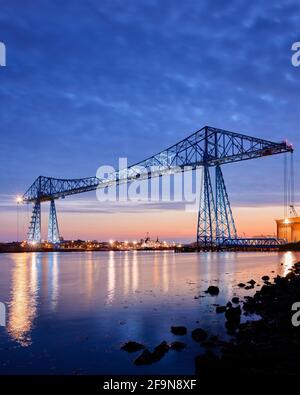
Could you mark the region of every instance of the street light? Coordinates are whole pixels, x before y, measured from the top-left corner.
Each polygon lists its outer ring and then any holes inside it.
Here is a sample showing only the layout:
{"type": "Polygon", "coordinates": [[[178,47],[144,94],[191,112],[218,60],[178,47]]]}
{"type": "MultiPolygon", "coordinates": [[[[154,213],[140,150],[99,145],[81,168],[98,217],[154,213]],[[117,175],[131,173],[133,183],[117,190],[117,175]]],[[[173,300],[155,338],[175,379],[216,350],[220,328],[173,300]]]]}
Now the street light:
{"type": "Polygon", "coordinates": [[[22,196],[18,196],[16,197],[17,209],[17,243],[19,240],[19,206],[23,201],[23,200],[22,196]]]}

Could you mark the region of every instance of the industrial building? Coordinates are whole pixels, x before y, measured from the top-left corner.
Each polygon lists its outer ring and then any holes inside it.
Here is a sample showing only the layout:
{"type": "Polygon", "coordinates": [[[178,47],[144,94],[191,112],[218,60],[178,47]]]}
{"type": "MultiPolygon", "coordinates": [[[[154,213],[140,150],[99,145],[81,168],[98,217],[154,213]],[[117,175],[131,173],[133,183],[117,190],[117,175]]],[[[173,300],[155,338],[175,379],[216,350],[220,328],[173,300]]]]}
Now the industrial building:
{"type": "Polygon", "coordinates": [[[288,242],[296,242],[300,241],[300,217],[296,216],[298,217],[293,217],[289,218],[276,220],[277,226],[277,237],[281,239],[285,239],[288,242]]]}

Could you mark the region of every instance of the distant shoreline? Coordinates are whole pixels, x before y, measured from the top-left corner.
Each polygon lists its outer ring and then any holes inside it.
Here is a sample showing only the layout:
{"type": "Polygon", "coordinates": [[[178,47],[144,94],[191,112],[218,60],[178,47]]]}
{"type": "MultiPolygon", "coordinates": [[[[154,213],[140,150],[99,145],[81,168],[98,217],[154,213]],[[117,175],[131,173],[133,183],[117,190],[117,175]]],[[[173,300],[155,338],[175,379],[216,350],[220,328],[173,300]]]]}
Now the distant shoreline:
{"type": "Polygon", "coordinates": [[[39,248],[35,249],[6,249],[8,250],[2,249],[0,250],[0,254],[3,253],[24,253],[41,252],[45,253],[50,252],[61,252],[65,253],[72,252],[109,252],[113,251],[115,252],[136,251],[173,251],[176,249],[172,247],[168,248],[151,248],[129,249],[58,249],[53,248],[51,249],[43,249],[39,248]]]}

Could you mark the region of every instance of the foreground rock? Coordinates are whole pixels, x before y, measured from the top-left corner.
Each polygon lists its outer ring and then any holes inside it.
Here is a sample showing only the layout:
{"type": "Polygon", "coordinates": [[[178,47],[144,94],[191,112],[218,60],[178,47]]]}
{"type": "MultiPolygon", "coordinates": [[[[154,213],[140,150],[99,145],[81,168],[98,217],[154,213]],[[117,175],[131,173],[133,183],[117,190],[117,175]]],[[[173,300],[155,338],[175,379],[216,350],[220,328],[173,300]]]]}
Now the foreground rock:
{"type": "Polygon", "coordinates": [[[226,322],[226,326],[229,331],[237,329],[240,323],[241,317],[241,307],[239,306],[237,307],[231,307],[226,310],[225,314],[226,322]]]}
{"type": "Polygon", "coordinates": [[[232,372],[240,377],[268,375],[277,376],[292,375],[296,376],[300,371],[300,328],[292,325],[291,318],[296,311],[292,311],[292,306],[295,302],[300,301],[300,263],[297,263],[286,277],[277,276],[273,283],[269,283],[267,277],[261,278],[266,282],[259,291],[255,293],[253,297],[246,297],[243,306],[244,314],[258,314],[262,319],[240,323],[242,311],[240,307],[228,307],[225,314],[227,325],[235,328],[233,341],[223,342],[220,357],[210,352],[197,357],[195,361],[195,372],[202,377],[221,375],[231,376],[232,372]]]}
{"type": "Polygon", "coordinates": [[[175,335],[180,335],[178,336],[186,335],[187,333],[187,328],[183,326],[172,326],[171,328],[171,332],[175,335]]]}
{"type": "Polygon", "coordinates": [[[138,343],[134,341],[128,341],[128,342],[123,345],[122,345],[121,349],[130,353],[132,352],[136,352],[140,350],[145,348],[146,347],[142,344],[138,343]]]}
{"type": "Polygon", "coordinates": [[[178,341],[175,341],[171,343],[170,348],[170,349],[178,351],[183,350],[185,347],[186,349],[186,344],[182,342],[178,341]]]}
{"type": "Polygon", "coordinates": [[[160,361],[167,352],[169,351],[170,347],[167,343],[168,342],[164,341],[161,343],[156,347],[155,346],[154,352],[150,352],[147,348],[135,359],[134,364],[137,365],[146,365],[154,363],[160,361]]]}
{"type": "Polygon", "coordinates": [[[219,288],[216,286],[209,286],[207,290],[205,292],[213,296],[217,296],[219,293],[219,288]]]}
{"type": "Polygon", "coordinates": [[[197,342],[201,342],[207,339],[208,335],[206,331],[201,328],[196,328],[198,329],[193,330],[191,335],[192,335],[193,340],[197,342]]]}

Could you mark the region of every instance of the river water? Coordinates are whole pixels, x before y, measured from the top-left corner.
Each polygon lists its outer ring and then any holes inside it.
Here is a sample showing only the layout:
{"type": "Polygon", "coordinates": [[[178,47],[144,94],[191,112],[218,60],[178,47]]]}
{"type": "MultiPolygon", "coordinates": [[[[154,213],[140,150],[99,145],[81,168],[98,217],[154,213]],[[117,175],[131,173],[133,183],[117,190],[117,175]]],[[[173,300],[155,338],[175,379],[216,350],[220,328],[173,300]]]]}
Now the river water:
{"type": "Polygon", "coordinates": [[[192,374],[194,370],[194,357],[204,351],[191,339],[190,333],[194,328],[201,327],[208,331],[210,335],[217,335],[221,338],[226,338],[223,314],[216,314],[214,304],[224,304],[234,296],[252,295],[255,290],[245,291],[237,287],[238,283],[254,279],[261,285],[261,277],[266,274],[270,276],[285,275],[294,262],[300,260],[300,256],[292,253],[198,253],[178,254],[171,252],[145,252],[130,251],[124,252],[22,253],[0,255],[0,301],[7,305],[6,327],[0,327],[0,374],[192,374]],[[139,353],[129,354],[120,350],[120,346],[129,339],[141,342],[151,349],[164,340],[168,342],[179,340],[188,343],[184,351],[169,351],[161,361],[149,366],[136,366],[132,363],[139,353]],[[185,325],[188,329],[188,335],[180,337],[170,334],[171,325],[185,325]],[[204,292],[210,284],[219,286],[220,294],[216,297],[208,296],[204,292]]]}

